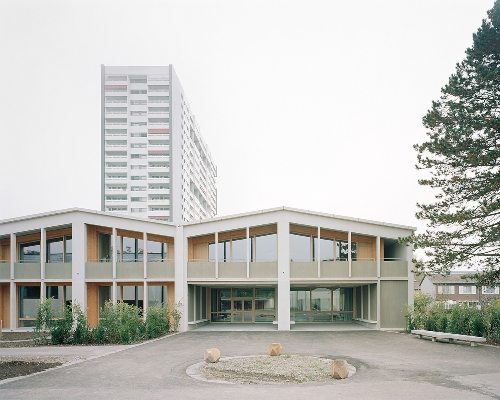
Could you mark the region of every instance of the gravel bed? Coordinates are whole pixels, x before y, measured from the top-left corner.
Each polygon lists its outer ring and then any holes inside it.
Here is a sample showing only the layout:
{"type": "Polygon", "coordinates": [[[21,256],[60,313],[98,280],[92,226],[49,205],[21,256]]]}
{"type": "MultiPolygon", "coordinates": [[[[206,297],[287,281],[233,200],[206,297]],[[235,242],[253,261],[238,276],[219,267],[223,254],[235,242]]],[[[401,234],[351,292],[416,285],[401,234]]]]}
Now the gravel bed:
{"type": "Polygon", "coordinates": [[[246,384],[292,384],[311,382],[325,382],[333,379],[331,376],[331,366],[332,360],[308,356],[283,355],[279,356],[262,356],[240,357],[222,359],[217,363],[208,363],[200,365],[197,372],[208,380],[221,380],[235,383],[246,384]]]}

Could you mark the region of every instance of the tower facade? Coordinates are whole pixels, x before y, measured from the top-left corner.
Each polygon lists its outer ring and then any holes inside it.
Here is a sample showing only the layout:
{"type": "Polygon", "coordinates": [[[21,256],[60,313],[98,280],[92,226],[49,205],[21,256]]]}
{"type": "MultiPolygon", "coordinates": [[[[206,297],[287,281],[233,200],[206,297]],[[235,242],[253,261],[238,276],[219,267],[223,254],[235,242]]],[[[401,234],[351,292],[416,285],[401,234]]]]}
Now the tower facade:
{"type": "Polygon", "coordinates": [[[217,211],[216,168],[190,107],[179,80],[172,66],[154,67],[107,66],[101,65],[101,211],[125,214],[177,223],[214,217],[217,211]]]}

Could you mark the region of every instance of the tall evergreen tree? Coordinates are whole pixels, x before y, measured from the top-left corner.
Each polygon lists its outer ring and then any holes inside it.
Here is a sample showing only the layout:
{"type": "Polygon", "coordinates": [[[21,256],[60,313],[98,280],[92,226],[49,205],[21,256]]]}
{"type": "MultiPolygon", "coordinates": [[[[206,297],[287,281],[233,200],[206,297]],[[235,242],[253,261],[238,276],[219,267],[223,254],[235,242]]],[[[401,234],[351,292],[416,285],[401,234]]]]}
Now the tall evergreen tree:
{"type": "Polygon", "coordinates": [[[419,210],[416,215],[418,219],[427,221],[427,232],[402,240],[426,251],[426,260],[415,263],[417,272],[445,273],[454,268],[475,268],[480,267],[481,271],[474,276],[478,285],[493,285],[500,278],[500,0],[496,0],[493,7],[473,38],[473,46],[466,50],[466,58],[456,66],[456,72],[450,77],[447,85],[441,89],[442,94],[439,100],[432,103],[432,107],[423,118],[423,124],[428,131],[428,141],[413,146],[418,153],[417,169],[426,171],[428,178],[419,180],[419,184],[437,189],[436,201],[430,204],[417,204],[419,210]]]}

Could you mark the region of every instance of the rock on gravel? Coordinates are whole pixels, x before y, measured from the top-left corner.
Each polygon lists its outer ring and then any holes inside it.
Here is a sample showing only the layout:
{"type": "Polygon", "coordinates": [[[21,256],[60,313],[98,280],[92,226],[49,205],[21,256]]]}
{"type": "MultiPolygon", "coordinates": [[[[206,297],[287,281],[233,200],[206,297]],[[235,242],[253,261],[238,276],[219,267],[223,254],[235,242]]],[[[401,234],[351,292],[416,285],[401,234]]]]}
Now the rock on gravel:
{"type": "Polygon", "coordinates": [[[331,380],[331,360],[316,357],[304,356],[283,355],[277,356],[264,356],[237,357],[233,358],[221,359],[218,363],[201,365],[198,369],[198,373],[209,380],[224,380],[229,382],[251,384],[281,384],[315,382],[323,382],[331,380]]]}

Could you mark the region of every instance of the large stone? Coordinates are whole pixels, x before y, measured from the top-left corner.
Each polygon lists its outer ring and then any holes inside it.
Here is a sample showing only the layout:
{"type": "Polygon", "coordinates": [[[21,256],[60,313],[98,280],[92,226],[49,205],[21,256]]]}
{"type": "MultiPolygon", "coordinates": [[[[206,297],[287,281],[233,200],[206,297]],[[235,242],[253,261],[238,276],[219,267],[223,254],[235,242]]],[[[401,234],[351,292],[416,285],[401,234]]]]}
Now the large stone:
{"type": "Polygon", "coordinates": [[[347,378],[351,376],[355,373],[356,369],[355,367],[351,365],[345,360],[339,360],[333,360],[332,363],[332,377],[335,379],[343,379],[347,378]]]}
{"type": "Polygon", "coordinates": [[[277,356],[281,355],[282,351],[282,346],[278,343],[272,343],[269,347],[269,355],[272,356],[277,356]]]}
{"type": "Polygon", "coordinates": [[[217,363],[220,359],[220,351],[216,348],[212,348],[210,349],[206,349],[204,355],[204,361],[208,363],[217,363]]]}

